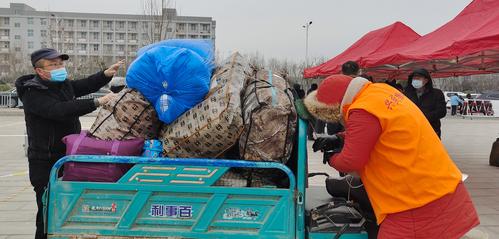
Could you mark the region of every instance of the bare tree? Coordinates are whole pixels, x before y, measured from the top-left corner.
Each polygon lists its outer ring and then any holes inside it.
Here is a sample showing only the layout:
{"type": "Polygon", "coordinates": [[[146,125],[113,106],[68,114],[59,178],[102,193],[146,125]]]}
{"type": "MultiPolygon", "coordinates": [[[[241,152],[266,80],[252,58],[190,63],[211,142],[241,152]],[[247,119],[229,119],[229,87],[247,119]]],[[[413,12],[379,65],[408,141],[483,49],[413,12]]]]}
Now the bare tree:
{"type": "Polygon", "coordinates": [[[172,24],[173,14],[167,9],[171,9],[172,3],[170,0],[142,0],[143,6],[143,15],[144,19],[148,24],[147,28],[143,28],[143,33],[147,34],[146,44],[149,44],[163,40],[172,38],[174,35],[173,29],[171,32],[169,30],[172,24]]]}

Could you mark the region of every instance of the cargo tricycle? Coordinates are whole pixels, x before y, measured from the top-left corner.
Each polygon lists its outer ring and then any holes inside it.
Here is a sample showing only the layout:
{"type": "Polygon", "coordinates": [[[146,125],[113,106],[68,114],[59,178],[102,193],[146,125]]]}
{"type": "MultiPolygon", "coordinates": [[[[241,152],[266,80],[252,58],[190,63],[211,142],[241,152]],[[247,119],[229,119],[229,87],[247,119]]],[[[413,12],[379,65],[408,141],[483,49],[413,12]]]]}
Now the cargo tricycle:
{"type": "Polygon", "coordinates": [[[299,119],[298,125],[297,162],[295,173],[288,167],[279,163],[218,159],[165,158],[101,156],[67,156],[59,160],[52,169],[48,188],[44,197],[44,214],[46,229],[49,238],[237,238],[309,238],[314,239],[331,238],[354,239],[368,238],[364,228],[365,218],[345,201],[339,203],[326,193],[325,187],[307,188],[307,162],[306,121],[299,119]],[[117,182],[88,182],[64,181],[57,175],[65,162],[87,162],[127,163],[135,165],[117,182]],[[289,186],[285,188],[271,187],[237,187],[215,186],[215,182],[231,168],[282,170],[288,178],[289,186]]]}

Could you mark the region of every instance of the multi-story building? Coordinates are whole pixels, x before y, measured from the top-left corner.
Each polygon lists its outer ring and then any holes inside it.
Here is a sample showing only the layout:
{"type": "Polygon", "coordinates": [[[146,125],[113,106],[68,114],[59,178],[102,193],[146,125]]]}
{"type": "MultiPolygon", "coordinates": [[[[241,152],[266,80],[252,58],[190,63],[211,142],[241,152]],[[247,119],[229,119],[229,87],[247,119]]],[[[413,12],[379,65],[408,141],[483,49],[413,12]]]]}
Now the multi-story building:
{"type": "Polygon", "coordinates": [[[209,17],[178,16],[175,9],[165,8],[156,15],[104,14],[94,13],[59,12],[37,11],[24,3],[10,3],[10,8],[0,8],[0,76],[4,76],[18,72],[22,72],[31,67],[29,57],[30,53],[37,49],[45,47],[52,47],[71,56],[67,64],[73,71],[87,74],[118,60],[125,58],[128,64],[135,58],[137,50],[142,46],[165,39],[208,39],[215,40],[215,34],[216,22],[209,17]]]}

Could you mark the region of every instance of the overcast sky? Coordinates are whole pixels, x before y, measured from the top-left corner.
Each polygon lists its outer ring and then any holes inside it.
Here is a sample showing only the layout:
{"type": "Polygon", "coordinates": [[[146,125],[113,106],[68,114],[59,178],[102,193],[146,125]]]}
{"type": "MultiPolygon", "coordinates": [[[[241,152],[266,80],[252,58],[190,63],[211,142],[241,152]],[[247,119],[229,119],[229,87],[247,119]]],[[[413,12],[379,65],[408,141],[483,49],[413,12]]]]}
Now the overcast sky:
{"type": "MultiPolygon", "coordinates": [[[[302,27],[307,21],[314,21],[309,30],[309,58],[323,57],[330,58],[340,53],[361,37],[368,32],[391,24],[396,21],[401,21],[411,27],[418,33],[423,35],[434,30],[456,16],[472,0],[290,0],[179,0],[171,1],[177,8],[179,15],[190,16],[205,16],[212,17],[216,22],[216,49],[225,56],[231,51],[238,50],[244,53],[253,53],[258,52],[268,58],[288,59],[294,61],[304,61],[305,55],[305,31],[302,27]]],[[[38,10],[55,11],[109,13],[132,14],[142,14],[142,0],[1,0],[0,7],[8,7],[9,2],[23,2],[38,10]]]]}

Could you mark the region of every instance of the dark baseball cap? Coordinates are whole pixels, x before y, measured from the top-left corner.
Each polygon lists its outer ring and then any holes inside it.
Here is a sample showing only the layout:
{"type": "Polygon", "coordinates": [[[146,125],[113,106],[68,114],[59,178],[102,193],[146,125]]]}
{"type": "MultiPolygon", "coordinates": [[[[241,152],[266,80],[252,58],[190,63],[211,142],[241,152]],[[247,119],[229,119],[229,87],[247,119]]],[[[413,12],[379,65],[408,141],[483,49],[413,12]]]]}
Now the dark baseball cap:
{"type": "Polygon", "coordinates": [[[41,59],[49,59],[49,60],[53,59],[60,58],[63,60],[68,60],[69,58],[70,57],[66,54],[62,54],[58,52],[57,51],[57,50],[50,48],[43,48],[33,52],[31,55],[31,61],[33,66],[35,66],[35,63],[41,59]]]}

